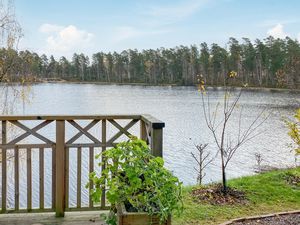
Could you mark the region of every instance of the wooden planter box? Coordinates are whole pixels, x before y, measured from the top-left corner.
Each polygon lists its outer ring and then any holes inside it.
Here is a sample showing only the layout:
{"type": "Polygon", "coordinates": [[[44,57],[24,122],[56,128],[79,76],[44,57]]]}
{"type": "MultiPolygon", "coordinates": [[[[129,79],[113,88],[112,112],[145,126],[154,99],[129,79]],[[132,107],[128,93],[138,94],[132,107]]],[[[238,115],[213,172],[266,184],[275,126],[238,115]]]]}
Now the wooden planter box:
{"type": "Polygon", "coordinates": [[[127,212],[125,207],[124,204],[117,206],[117,224],[120,225],[171,225],[171,215],[165,223],[160,224],[159,218],[156,216],[150,216],[146,213],[136,212],[127,212]]]}

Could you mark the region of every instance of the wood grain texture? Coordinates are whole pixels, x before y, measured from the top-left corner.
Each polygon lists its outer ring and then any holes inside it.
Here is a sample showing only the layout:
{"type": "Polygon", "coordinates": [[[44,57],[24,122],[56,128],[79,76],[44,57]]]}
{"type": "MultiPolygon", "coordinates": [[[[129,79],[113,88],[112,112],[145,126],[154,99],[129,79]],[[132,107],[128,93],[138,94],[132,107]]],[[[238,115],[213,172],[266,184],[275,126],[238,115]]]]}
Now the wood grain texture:
{"type": "MultiPolygon", "coordinates": [[[[2,203],[1,212],[4,213],[6,212],[7,191],[7,162],[6,149],[2,148],[1,151],[2,170],[2,203]]],[[[7,140],[7,121],[2,121],[2,144],[6,144],[7,140]]]]}
{"type": "Polygon", "coordinates": [[[14,162],[15,160],[14,167],[15,183],[15,210],[19,210],[19,149],[16,147],[14,150],[14,162]]]}
{"type": "MultiPolygon", "coordinates": [[[[82,159],[89,153],[89,163],[88,170],[90,174],[94,169],[95,148],[101,148],[102,152],[111,147],[115,147],[118,143],[119,138],[123,135],[128,137],[131,135],[139,136],[149,144],[153,149],[152,153],[157,156],[162,156],[162,130],[164,123],[149,115],[54,115],[5,116],[0,116],[2,127],[2,140],[0,144],[0,148],[2,159],[2,163],[1,167],[2,173],[2,188],[1,192],[2,196],[1,204],[2,206],[1,213],[15,212],[43,212],[54,211],[57,216],[64,216],[64,210],[73,211],[88,210],[107,209],[105,191],[105,187],[102,191],[101,204],[93,204],[91,197],[88,200],[88,207],[81,205],[81,187],[82,185],[81,174],[82,159]],[[77,148],[77,181],[77,202],[75,208],[70,208],[68,203],[69,199],[69,148],[77,148]],[[14,181],[15,205],[14,209],[7,209],[7,154],[12,150],[14,153],[14,181]],[[20,190],[20,161],[20,149],[26,149],[26,164],[27,172],[26,176],[27,184],[27,205],[25,209],[20,209],[20,198],[19,194],[20,190]],[[39,167],[39,195],[38,199],[39,209],[32,209],[32,160],[34,160],[32,153],[33,149],[38,149],[39,167]],[[51,193],[45,193],[45,170],[50,169],[45,167],[45,149],[52,149],[52,197],[51,208],[45,208],[45,200],[51,193]],[[40,130],[46,128],[52,121],[56,126],[55,133],[56,139],[52,141],[48,134],[39,134],[40,130]],[[7,141],[7,136],[13,137],[7,129],[8,125],[12,124],[20,129],[24,132],[7,141]],[[66,142],[65,135],[70,131],[66,131],[66,122],[70,123],[76,130],[66,142]],[[140,129],[138,134],[131,133],[130,128],[133,126],[140,121],[140,129]],[[23,121],[30,121],[37,120],[40,122],[32,128],[23,121]],[[23,142],[26,137],[34,137],[38,139],[37,143],[31,142],[23,142]],[[92,129],[97,126],[101,126],[101,135],[95,133],[92,129]],[[110,134],[108,123],[117,129],[114,133],[110,134]],[[80,120],[90,120],[85,126],[80,125],[80,120]],[[129,122],[124,126],[117,120],[126,120],[129,122]],[[80,141],[82,136],[88,137],[84,141],[80,141]],[[111,136],[108,139],[108,132],[111,136]]],[[[105,164],[101,169],[105,170],[105,164]]],[[[90,183],[90,189],[94,185],[90,183]]]]}
{"type": "Polygon", "coordinates": [[[82,150],[80,146],[77,150],[77,208],[81,208],[81,173],[82,157],[82,150]]]}
{"type": "Polygon", "coordinates": [[[60,217],[64,216],[65,202],[65,121],[63,120],[57,120],[56,123],[56,152],[55,156],[56,168],[56,175],[55,180],[56,182],[55,187],[56,185],[55,196],[55,205],[56,217],[60,217]]]}
{"type": "Polygon", "coordinates": [[[26,150],[27,156],[27,210],[30,211],[31,211],[32,207],[32,163],[31,152],[31,148],[27,148],[26,150]]]}
{"type": "Polygon", "coordinates": [[[40,209],[44,209],[44,148],[39,148],[39,205],[40,209]]]}

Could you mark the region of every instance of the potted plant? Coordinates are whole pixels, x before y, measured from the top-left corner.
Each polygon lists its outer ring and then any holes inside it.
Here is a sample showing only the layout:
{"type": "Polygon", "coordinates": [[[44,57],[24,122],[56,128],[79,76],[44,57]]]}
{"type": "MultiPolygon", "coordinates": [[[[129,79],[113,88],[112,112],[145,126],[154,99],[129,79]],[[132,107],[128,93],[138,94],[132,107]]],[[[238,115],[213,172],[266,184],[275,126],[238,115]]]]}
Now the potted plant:
{"type": "Polygon", "coordinates": [[[91,195],[94,202],[99,202],[102,194],[102,190],[105,189],[107,198],[111,205],[110,212],[106,219],[107,223],[113,225],[133,225],[150,224],[154,225],[159,224],[171,224],[171,215],[174,211],[179,213],[183,210],[182,197],[182,183],[169,171],[164,166],[164,162],[162,158],[151,155],[148,145],[142,140],[132,137],[129,141],[120,143],[116,147],[105,151],[96,156],[96,158],[103,157],[104,161],[98,164],[101,168],[105,164],[105,168],[99,175],[94,172],[90,174],[90,179],[95,185],[91,192],[91,195]]]}

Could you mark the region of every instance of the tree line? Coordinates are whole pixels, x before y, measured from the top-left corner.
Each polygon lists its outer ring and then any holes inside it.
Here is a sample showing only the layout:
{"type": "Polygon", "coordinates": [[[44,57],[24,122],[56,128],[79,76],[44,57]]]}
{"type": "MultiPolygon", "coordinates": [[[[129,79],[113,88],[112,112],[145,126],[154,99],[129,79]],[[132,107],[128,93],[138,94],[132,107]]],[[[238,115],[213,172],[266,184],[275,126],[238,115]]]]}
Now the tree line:
{"type": "Polygon", "coordinates": [[[276,39],[271,36],[263,40],[256,39],[254,42],[247,38],[243,38],[241,42],[234,38],[230,38],[225,48],[219,45],[214,43],[210,45],[204,42],[199,45],[183,46],[179,46],[174,48],[166,48],[152,49],[139,51],[135,49],[125,50],[119,53],[115,52],[104,53],[103,52],[94,53],[90,59],[87,55],[75,53],[70,60],[63,56],[57,61],[53,56],[39,55],[36,53],[28,51],[17,51],[12,49],[2,48],[0,51],[0,66],[3,70],[6,64],[11,66],[8,76],[12,79],[16,79],[20,77],[33,77],[38,80],[48,78],[59,78],[70,81],[93,81],[113,83],[139,83],[157,85],[169,84],[184,85],[193,85],[197,83],[197,75],[200,74],[204,77],[206,84],[214,86],[222,86],[224,81],[223,76],[232,71],[236,71],[238,75],[235,79],[236,84],[244,83],[250,86],[263,87],[299,88],[300,84],[300,46],[299,42],[288,37],[284,39],[276,39]]]}

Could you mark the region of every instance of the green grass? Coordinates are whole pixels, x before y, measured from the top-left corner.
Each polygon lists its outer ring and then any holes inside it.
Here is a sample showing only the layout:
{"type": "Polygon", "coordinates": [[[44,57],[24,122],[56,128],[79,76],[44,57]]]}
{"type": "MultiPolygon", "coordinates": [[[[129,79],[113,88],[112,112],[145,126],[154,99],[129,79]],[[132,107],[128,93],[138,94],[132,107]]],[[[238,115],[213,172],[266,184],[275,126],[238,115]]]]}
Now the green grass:
{"type": "Polygon", "coordinates": [[[295,210],[300,209],[300,184],[293,186],[287,183],[285,177],[290,174],[300,176],[300,168],[293,169],[274,171],[262,174],[230,180],[228,183],[230,187],[236,188],[245,192],[249,203],[245,205],[240,205],[222,206],[206,204],[199,204],[194,202],[191,195],[192,187],[186,187],[183,192],[185,209],[183,213],[179,216],[174,215],[172,224],[176,225],[187,224],[208,224],[218,224],[231,219],[241,217],[272,213],[283,211],[295,210]]]}

